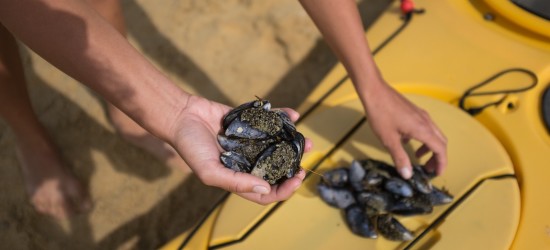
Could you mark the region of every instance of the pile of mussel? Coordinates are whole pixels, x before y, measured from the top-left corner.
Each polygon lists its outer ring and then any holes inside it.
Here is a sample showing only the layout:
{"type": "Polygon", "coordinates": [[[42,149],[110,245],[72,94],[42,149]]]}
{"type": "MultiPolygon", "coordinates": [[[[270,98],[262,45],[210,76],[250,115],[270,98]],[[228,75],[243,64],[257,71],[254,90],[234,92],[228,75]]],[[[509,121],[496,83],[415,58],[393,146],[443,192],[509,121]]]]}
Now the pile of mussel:
{"type": "Polygon", "coordinates": [[[377,238],[379,234],[387,239],[395,241],[408,241],[414,238],[413,233],[400,223],[393,215],[409,216],[432,213],[433,206],[450,203],[454,197],[445,190],[437,188],[429,182],[434,176],[425,171],[422,166],[413,166],[413,176],[408,180],[404,180],[392,165],[377,160],[369,159],[360,161],[354,160],[350,166],[333,169],[324,173],[323,177],[317,187],[320,197],[329,205],[344,210],[345,221],[353,233],[366,238],[377,238]]]}
{"type": "Polygon", "coordinates": [[[220,145],[226,152],[221,153],[220,160],[226,167],[236,171],[250,173],[263,179],[273,185],[292,177],[299,171],[305,143],[305,139],[302,134],[298,132],[287,114],[280,110],[271,110],[270,101],[258,99],[241,105],[232,110],[225,115],[222,121],[223,135],[218,135],[218,141],[220,145]]]}

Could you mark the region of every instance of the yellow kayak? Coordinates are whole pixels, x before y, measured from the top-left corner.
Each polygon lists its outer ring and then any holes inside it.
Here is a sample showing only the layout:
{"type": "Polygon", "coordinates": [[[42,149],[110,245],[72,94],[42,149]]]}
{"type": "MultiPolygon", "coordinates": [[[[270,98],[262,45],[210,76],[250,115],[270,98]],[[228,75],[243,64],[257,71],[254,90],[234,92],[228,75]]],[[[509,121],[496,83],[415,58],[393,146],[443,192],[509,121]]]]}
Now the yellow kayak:
{"type": "MultiPolygon", "coordinates": [[[[550,249],[550,201],[547,194],[550,190],[550,70],[550,21],[529,8],[511,1],[495,0],[417,0],[416,5],[426,11],[405,20],[400,15],[398,2],[390,7],[365,34],[375,52],[375,59],[386,80],[418,106],[426,110],[448,138],[448,167],[444,174],[433,179],[433,185],[447,188],[455,197],[452,203],[434,208],[432,214],[410,217],[398,217],[399,221],[414,233],[415,239],[404,242],[389,241],[383,238],[369,239],[354,235],[345,224],[341,211],[328,206],[319,197],[315,188],[320,178],[308,174],[303,185],[289,200],[266,206],[261,206],[230,194],[192,230],[184,233],[166,244],[164,249],[550,249]]],[[[323,80],[299,110],[303,116],[297,124],[298,130],[316,143],[313,151],[303,156],[302,167],[320,172],[350,164],[353,159],[373,158],[391,162],[391,158],[371,131],[360,102],[342,65],[337,65],[323,80]]],[[[419,145],[413,142],[409,147],[412,153],[419,145]]]]}

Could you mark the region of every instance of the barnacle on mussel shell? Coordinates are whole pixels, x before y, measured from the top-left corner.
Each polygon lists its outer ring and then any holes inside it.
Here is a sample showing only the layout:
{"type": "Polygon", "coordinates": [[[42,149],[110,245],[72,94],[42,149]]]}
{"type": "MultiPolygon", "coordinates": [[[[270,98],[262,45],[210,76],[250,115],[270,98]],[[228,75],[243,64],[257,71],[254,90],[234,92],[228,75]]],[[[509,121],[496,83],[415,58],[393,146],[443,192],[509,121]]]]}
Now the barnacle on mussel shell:
{"type": "Polygon", "coordinates": [[[371,159],[358,161],[354,160],[349,167],[343,167],[330,170],[324,173],[321,181],[316,187],[322,200],[329,205],[343,210],[346,223],[352,232],[363,237],[376,238],[378,234],[389,240],[400,241],[412,240],[415,236],[392,215],[408,216],[432,213],[433,206],[451,203],[454,197],[447,191],[431,185],[430,180],[434,175],[427,173],[422,166],[413,166],[413,176],[408,180],[404,180],[398,173],[394,167],[386,163],[371,159]]]}
{"type": "Polygon", "coordinates": [[[218,135],[218,141],[221,147],[226,151],[221,154],[220,159],[225,166],[235,171],[249,173],[262,178],[271,184],[277,184],[295,175],[299,170],[305,143],[305,139],[302,134],[298,132],[287,114],[279,110],[272,110],[269,101],[260,99],[240,105],[225,115],[222,121],[223,135],[218,135]]]}

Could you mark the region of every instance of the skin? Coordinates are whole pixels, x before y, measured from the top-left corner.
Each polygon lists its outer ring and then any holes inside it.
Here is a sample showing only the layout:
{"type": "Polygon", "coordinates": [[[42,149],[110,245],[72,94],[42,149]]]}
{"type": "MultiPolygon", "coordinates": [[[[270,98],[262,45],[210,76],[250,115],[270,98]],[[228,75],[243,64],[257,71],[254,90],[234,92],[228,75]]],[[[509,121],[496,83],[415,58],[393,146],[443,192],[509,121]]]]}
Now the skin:
{"type": "MultiPolygon", "coordinates": [[[[0,24],[0,115],[14,132],[16,141],[16,150],[31,203],[39,212],[51,215],[56,218],[65,218],[76,212],[82,212],[91,209],[92,203],[88,191],[66,166],[57,148],[44,128],[39,122],[32,109],[30,100],[27,92],[25,79],[16,42],[14,38],[7,29],[0,24]]],[[[189,172],[189,167],[171,146],[148,132],[112,104],[106,102],[107,111],[111,122],[121,136],[131,143],[148,151],[163,161],[169,166],[189,172]]],[[[127,34],[119,0],[86,0],[97,12],[123,35],[127,34]]]]}
{"type": "MultiPolygon", "coordinates": [[[[300,185],[305,175],[303,171],[281,185],[270,186],[267,182],[250,174],[236,173],[224,167],[219,160],[220,149],[216,140],[216,136],[220,130],[219,123],[230,107],[184,92],[159,71],[128,43],[125,37],[96,12],[87,2],[70,0],[48,1],[38,1],[24,0],[17,1],[1,0],[0,5],[0,22],[9,32],[35,52],[58,68],[95,91],[155,137],[169,144],[185,161],[197,176],[206,184],[222,188],[259,204],[266,204],[287,199],[300,185]]],[[[75,209],[73,205],[80,203],[79,198],[87,197],[82,190],[79,195],[71,196],[67,194],[83,188],[61,165],[59,155],[50,142],[44,142],[46,157],[55,158],[50,164],[33,163],[32,165],[42,165],[40,169],[33,172],[39,177],[38,184],[50,186],[41,190],[48,190],[39,197],[50,197],[35,203],[38,211],[62,218],[81,209],[75,209]]],[[[14,97],[26,95],[26,90],[18,87],[14,88],[11,80],[2,82],[2,87],[19,92],[14,97]]],[[[12,107],[20,101],[18,98],[0,98],[4,107],[12,107]]],[[[22,121],[7,122],[13,128],[19,128],[17,122],[38,124],[30,118],[22,121]]],[[[25,134],[42,130],[37,128],[15,133],[25,139],[25,134]]],[[[12,69],[4,69],[3,74],[8,80],[13,78],[12,69]]],[[[293,110],[285,109],[295,121],[299,115],[293,110]]],[[[32,114],[32,108],[23,106],[23,113],[32,114]]],[[[2,113],[3,117],[17,117],[7,112],[2,113]]],[[[306,152],[311,148],[311,142],[307,141],[306,152]]]]}
{"type": "MultiPolygon", "coordinates": [[[[116,129],[119,135],[131,143],[151,153],[158,158],[162,160],[169,166],[180,169],[185,172],[190,172],[189,167],[171,146],[167,143],[152,135],[115,106],[108,102],[106,104],[108,115],[112,124],[116,129]]],[[[86,0],[90,5],[123,36],[126,36],[126,27],[124,17],[122,13],[121,5],[119,0],[86,0]]]]}
{"type": "MultiPolygon", "coordinates": [[[[97,9],[104,14],[105,20],[86,1],[68,0],[47,1],[43,0],[0,0],[0,22],[5,28],[4,35],[11,33],[27,46],[52,64],[98,93],[114,106],[110,108],[112,120],[118,124],[115,113],[127,115],[131,120],[124,115],[121,124],[134,122],[140,134],[143,128],[153,136],[170,145],[184,160],[192,170],[205,184],[222,188],[259,204],[266,204],[287,199],[300,185],[305,175],[303,171],[280,185],[271,186],[260,178],[248,174],[235,172],[224,167],[219,160],[220,149],[216,140],[223,115],[229,111],[229,107],[183,91],[153,66],[128,43],[123,35],[123,21],[116,11],[96,5],[97,9]]],[[[426,166],[441,173],[446,164],[446,139],[429,118],[426,112],[413,105],[395,91],[383,80],[372,59],[354,1],[307,0],[301,2],[347,69],[363,103],[367,115],[375,132],[392,155],[396,164],[405,178],[410,177],[411,169],[409,160],[401,144],[403,139],[416,139],[424,143],[417,153],[421,155],[430,151],[434,154],[426,166]]],[[[50,190],[62,190],[67,193],[82,189],[78,184],[70,184],[74,177],[57,178],[64,175],[71,176],[65,172],[43,166],[41,176],[48,176],[40,182],[54,181],[50,190]]],[[[54,215],[66,216],[72,208],[63,196],[61,204],[55,199],[45,202],[49,208],[36,208],[40,211],[54,215]]],[[[7,118],[9,125],[14,129],[19,124],[33,132],[42,130],[32,118],[21,120],[7,118]]],[[[56,158],[51,165],[60,165],[59,155],[52,147],[46,136],[39,136],[43,141],[45,157],[56,158]]],[[[21,82],[13,68],[4,63],[0,76],[4,82],[21,82]]],[[[26,90],[2,82],[0,88],[12,89],[19,96],[26,96],[26,90]]],[[[21,101],[16,98],[1,98],[5,108],[21,101]]],[[[294,110],[284,109],[295,122],[299,115],[294,110]]],[[[32,113],[32,109],[22,103],[23,113],[32,113]]],[[[9,108],[2,111],[2,117],[17,117],[9,114],[9,108]]],[[[23,137],[27,132],[15,131],[16,137],[23,137]]],[[[311,142],[306,140],[305,152],[311,149],[311,142]]],[[[14,55],[1,56],[12,62],[14,55]]],[[[78,204],[78,197],[86,197],[83,190],[80,195],[75,196],[78,204]]]]}
{"type": "Polygon", "coordinates": [[[447,164],[447,139],[431,119],[427,112],[414,105],[385,82],[374,61],[367,41],[364,35],[364,31],[356,5],[354,0],[299,0],[302,5],[322,33],[326,41],[346,68],[349,75],[361,100],[370,124],[375,133],[391,155],[400,174],[406,179],[410,178],[412,174],[412,164],[401,143],[413,139],[420,141],[423,145],[416,151],[417,158],[431,151],[432,155],[426,163],[426,168],[441,175],[447,164]]]}
{"type": "Polygon", "coordinates": [[[92,207],[87,191],[69,170],[65,168],[57,149],[44,128],[39,122],[32,109],[24,80],[23,70],[16,43],[11,35],[4,27],[0,25],[0,114],[12,129],[16,139],[16,154],[19,159],[25,179],[26,187],[31,202],[37,211],[59,218],[63,218],[76,211],[84,211],[92,207]]]}

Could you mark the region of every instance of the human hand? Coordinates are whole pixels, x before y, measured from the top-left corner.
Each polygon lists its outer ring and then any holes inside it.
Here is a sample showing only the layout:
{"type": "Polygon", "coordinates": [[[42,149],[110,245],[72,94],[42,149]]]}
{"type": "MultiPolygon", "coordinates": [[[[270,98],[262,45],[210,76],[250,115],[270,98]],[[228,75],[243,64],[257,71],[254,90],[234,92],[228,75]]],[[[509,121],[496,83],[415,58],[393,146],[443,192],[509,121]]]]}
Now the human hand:
{"type": "Polygon", "coordinates": [[[416,157],[420,157],[431,151],[433,154],[427,162],[425,166],[428,171],[434,172],[438,175],[442,173],[446,166],[447,162],[446,148],[447,144],[447,139],[431,119],[426,111],[420,109],[383,81],[382,84],[373,85],[364,96],[364,102],[365,108],[369,122],[374,132],[390,153],[397,169],[403,178],[407,179],[412,176],[412,164],[402,144],[410,139],[414,139],[419,141],[423,144],[416,152],[416,157]]]}
{"type": "MultiPolygon", "coordinates": [[[[174,147],[201,181],[207,185],[218,187],[234,193],[244,198],[263,205],[274,202],[288,199],[301,184],[305,176],[305,172],[301,170],[293,177],[278,185],[270,186],[267,182],[260,178],[247,173],[237,172],[225,167],[220,161],[220,154],[222,150],[217,141],[217,136],[221,129],[221,121],[224,115],[230,111],[230,107],[195,96],[190,96],[185,109],[181,111],[176,120],[177,122],[172,129],[174,147]]],[[[282,109],[289,115],[292,121],[296,121],[300,115],[292,109],[282,109]]],[[[309,151],[312,143],[306,139],[305,152],[309,151]]]]}

